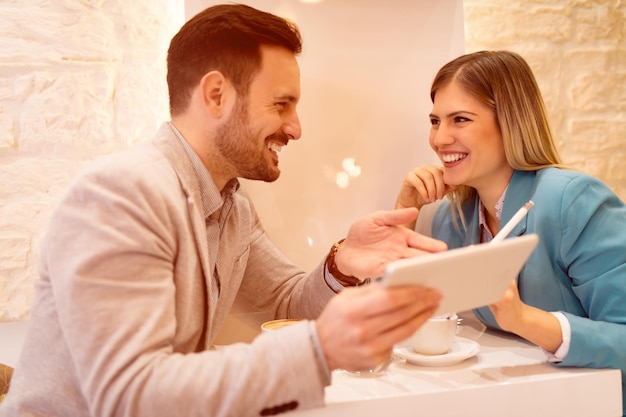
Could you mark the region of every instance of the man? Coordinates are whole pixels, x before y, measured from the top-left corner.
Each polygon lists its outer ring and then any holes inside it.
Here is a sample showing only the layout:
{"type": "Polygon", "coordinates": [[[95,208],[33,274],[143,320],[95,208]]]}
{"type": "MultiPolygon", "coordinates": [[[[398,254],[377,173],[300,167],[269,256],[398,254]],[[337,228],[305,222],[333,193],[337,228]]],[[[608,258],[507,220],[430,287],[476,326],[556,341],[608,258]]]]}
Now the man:
{"type": "Polygon", "coordinates": [[[446,249],[446,245],[399,226],[416,218],[416,209],[374,213],[354,223],[345,239],[332,247],[329,257],[308,275],[287,261],[266,236],[252,205],[239,186],[237,177],[274,182],[279,176],[278,150],[302,135],[296,108],[300,94],[299,71],[296,56],[302,48],[298,28],[281,18],[241,5],[222,5],[209,8],[185,24],[171,42],[168,59],[171,122],[163,125],[153,141],[98,161],[75,181],[56,209],[43,248],[31,324],[7,400],[0,409],[1,416],[236,416],[277,414],[284,411],[322,406],[324,390],[334,369],[358,370],[374,366],[386,360],[394,344],[410,336],[436,309],[441,295],[425,288],[385,289],[377,285],[357,286],[363,280],[380,275],[388,261],[446,249]],[[274,317],[307,319],[280,331],[261,335],[252,342],[211,349],[214,339],[237,296],[260,312],[268,312],[274,317]]]}

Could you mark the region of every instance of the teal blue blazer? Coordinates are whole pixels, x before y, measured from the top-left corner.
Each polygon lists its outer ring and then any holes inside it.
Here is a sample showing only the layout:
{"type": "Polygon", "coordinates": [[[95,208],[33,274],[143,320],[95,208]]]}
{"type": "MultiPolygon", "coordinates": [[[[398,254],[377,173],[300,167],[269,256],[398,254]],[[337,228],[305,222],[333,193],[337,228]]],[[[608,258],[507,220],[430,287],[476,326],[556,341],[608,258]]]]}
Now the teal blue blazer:
{"type": "MultiPolygon", "coordinates": [[[[569,351],[565,359],[555,366],[567,366],[621,369],[624,412],[626,417],[626,207],[619,197],[600,181],[590,176],[569,170],[548,168],[535,171],[515,171],[507,190],[500,224],[504,225],[524,203],[531,199],[535,205],[508,237],[536,233],[541,240],[517,278],[521,299],[528,304],[550,312],[562,311],[571,324],[572,333],[569,351]]],[[[432,231],[433,236],[446,242],[453,248],[479,243],[478,209],[480,204],[477,199],[465,203],[462,208],[467,226],[466,231],[457,217],[460,230],[454,226],[449,199],[441,205],[433,218],[432,231]]],[[[499,328],[488,306],[474,311],[478,318],[489,328],[499,328]]]]}

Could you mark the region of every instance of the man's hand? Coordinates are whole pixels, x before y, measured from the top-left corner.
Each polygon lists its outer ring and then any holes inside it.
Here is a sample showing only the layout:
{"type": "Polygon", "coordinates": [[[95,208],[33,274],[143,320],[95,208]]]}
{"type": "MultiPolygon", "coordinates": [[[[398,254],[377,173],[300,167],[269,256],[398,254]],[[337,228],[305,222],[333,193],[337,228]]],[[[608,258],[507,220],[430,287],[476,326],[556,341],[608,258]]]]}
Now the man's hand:
{"type": "Polygon", "coordinates": [[[379,277],[383,274],[385,267],[389,262],[399,259],[408,258],[429,253],[447,250],[447,245],[443,242],[417,233],[401,225],[414,222],[418,215],[418,210],[414,208],[408,208],[391,211],[378,211],[362,218],[355,222],[349,230],[345,240],[341,245],[335,257],[337,267],[341,273],[358,277],[362,279],[379,277]]]}
{"type": "Polygon", "coordinates": [[[409,286],[386,288],[377,283],[368,286],[347,288],[332,299],[316,321],[316,328],[321,347],[330,370],[341,369],[356,371],[375,367],[388,359],[394,345],[410,337],[428,318],[432,316],[438,307],[441,296],[437,291],[418,286],[409,286]]]}

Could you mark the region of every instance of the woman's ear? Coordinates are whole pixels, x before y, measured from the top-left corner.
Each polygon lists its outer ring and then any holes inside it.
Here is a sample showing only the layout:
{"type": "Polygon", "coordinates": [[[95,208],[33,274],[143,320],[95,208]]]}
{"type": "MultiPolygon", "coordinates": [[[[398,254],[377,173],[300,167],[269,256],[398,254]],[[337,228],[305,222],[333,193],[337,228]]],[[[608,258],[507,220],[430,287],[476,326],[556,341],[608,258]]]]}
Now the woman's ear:
{"type": "Polygon", "coordinates": [[[203,76],[200,83],[200,90],[202,97],[202,101],[205,109],[212,117],[219,118],[223,115],[227,108],[227,100],[229,84],[223,74],[218,71],[211,71],[203,76]]]}

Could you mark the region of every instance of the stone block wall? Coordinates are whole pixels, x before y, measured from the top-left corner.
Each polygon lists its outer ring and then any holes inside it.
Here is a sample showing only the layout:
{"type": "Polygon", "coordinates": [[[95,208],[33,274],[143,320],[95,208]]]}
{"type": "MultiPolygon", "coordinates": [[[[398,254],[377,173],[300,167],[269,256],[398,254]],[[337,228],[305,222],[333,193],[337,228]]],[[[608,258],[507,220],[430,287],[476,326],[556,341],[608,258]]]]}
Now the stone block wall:
{"type": "Polygon", "coordinates": [[[157,126],[168,118],[165,55],[170,39],[184,21],[184,4],[182,0],[65,0],[52,2],[45,0],[3,0],[0,4],[0,138],[0,320],[20,319],[27,316],[32,300],[32,282],[37,276],[38,247],[54,204],[76,171],[93,156],[121,148],[153,134],[157,126]]]}
{"type": "Polygon", "coordinates": [[[626,61],[626,2],[622,0],[464,0],[466,52],[487,49],[508,49],[519,53],[526,58],[536,75],[550,115],[555,136],[566,163],[582,171],[600,178],[622,198],[626,199],[626,61]]]}

